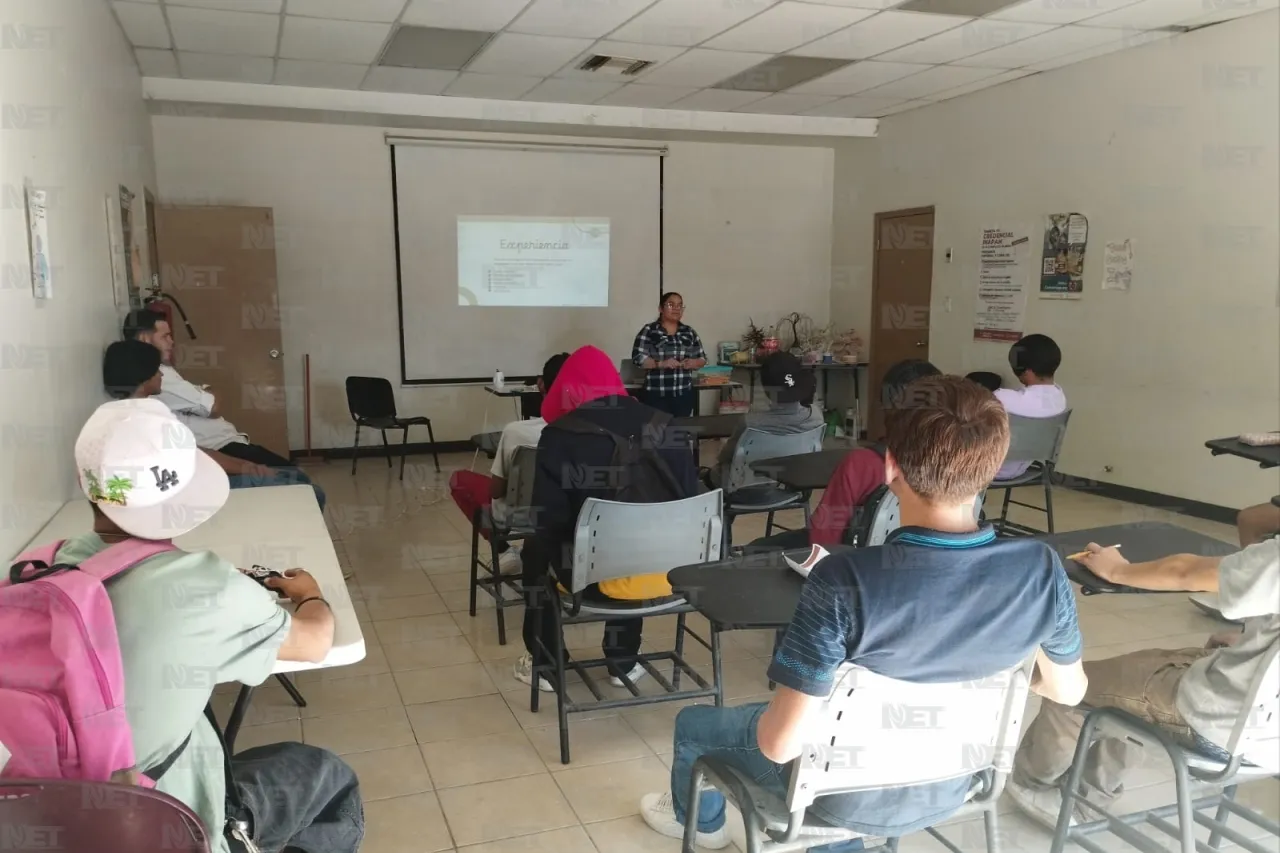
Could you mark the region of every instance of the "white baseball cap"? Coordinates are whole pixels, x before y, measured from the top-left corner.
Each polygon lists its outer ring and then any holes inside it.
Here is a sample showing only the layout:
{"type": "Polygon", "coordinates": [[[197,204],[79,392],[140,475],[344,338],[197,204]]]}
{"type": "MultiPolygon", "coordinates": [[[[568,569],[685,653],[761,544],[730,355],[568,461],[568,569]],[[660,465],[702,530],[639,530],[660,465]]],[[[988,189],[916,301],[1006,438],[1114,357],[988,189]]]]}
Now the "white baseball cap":
{"type": "Polygon", "coordinates": [[[77,473],[82,492],[113,522],[132,536],[150,540],[167,540],[183,534],[207,520],[225,504],[230,490],[227,476],[208,455],[198,449],[194,435],[164,404],[152,399],[125,399],[102,404],[90,417],[80,432],[75,447],[77,473]]]}

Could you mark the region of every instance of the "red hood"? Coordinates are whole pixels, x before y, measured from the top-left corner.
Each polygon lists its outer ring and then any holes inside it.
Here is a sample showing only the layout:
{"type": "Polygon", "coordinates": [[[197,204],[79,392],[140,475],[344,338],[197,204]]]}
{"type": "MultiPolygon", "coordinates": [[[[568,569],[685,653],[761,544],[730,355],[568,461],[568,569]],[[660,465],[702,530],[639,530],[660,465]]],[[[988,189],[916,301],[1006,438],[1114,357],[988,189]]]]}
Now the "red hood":
{"type": "Polygon", "coordinates": [[[541,409],[542,418],[549,423],[589,401],[612,395],[623,396],[627,394],[617,369],[608,355],[594,346],[584,346],[573,352],[565,362],[551,388],[546,392],[541,409]]]}

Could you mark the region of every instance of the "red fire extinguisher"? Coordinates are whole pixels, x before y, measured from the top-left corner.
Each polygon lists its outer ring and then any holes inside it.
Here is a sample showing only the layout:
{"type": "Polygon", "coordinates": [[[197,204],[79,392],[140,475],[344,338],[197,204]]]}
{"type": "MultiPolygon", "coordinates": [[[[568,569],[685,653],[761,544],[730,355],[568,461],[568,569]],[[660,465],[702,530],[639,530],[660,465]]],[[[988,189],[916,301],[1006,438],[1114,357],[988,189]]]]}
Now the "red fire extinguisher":
{"type": "Polygon", "coordinates": [[[157,313],[163,315],[170,328],[176,328],[173,319],[173,312],[175,308],[180,315],[189,337],[192,340],[196,340],[197,336],[185,312],[180,303],[174,295],[161,291],[157,287],[144,300],[144,306],[157,313]]]}

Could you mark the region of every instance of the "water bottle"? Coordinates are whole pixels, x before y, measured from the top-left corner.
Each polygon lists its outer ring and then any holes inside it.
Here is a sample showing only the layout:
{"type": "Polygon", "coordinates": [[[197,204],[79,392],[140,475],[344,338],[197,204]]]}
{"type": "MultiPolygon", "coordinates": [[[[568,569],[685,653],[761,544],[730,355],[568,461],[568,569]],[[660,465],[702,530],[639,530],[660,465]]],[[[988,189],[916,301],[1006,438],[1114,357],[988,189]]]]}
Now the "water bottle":
{"type": "Polygon", "coordinates": [[[504,375],[500,368],[494,371],[493,383],[493,387],[500,392],[504,387],[504,375]]]}

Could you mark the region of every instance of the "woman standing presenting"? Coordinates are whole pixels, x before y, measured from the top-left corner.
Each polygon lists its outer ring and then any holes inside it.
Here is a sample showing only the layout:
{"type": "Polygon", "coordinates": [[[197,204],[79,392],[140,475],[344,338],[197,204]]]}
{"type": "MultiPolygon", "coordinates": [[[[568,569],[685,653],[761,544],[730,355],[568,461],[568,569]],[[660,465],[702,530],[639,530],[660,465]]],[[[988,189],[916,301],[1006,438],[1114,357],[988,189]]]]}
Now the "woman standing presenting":
{"type": "Polygon", "coordinates": [[[706,364],[706,354],[698,335],[692,328],[680,321],[684,311],[683,298],[678,292],[667,292],[660,297],[660,314],[656,321],[644,325],[636,336],[633,349],[633,363],[647,371],[643,399],[648,405],[677,417],[689,416],[693,413],[696,393],[694,386],[695,372],[706,364]]]}

